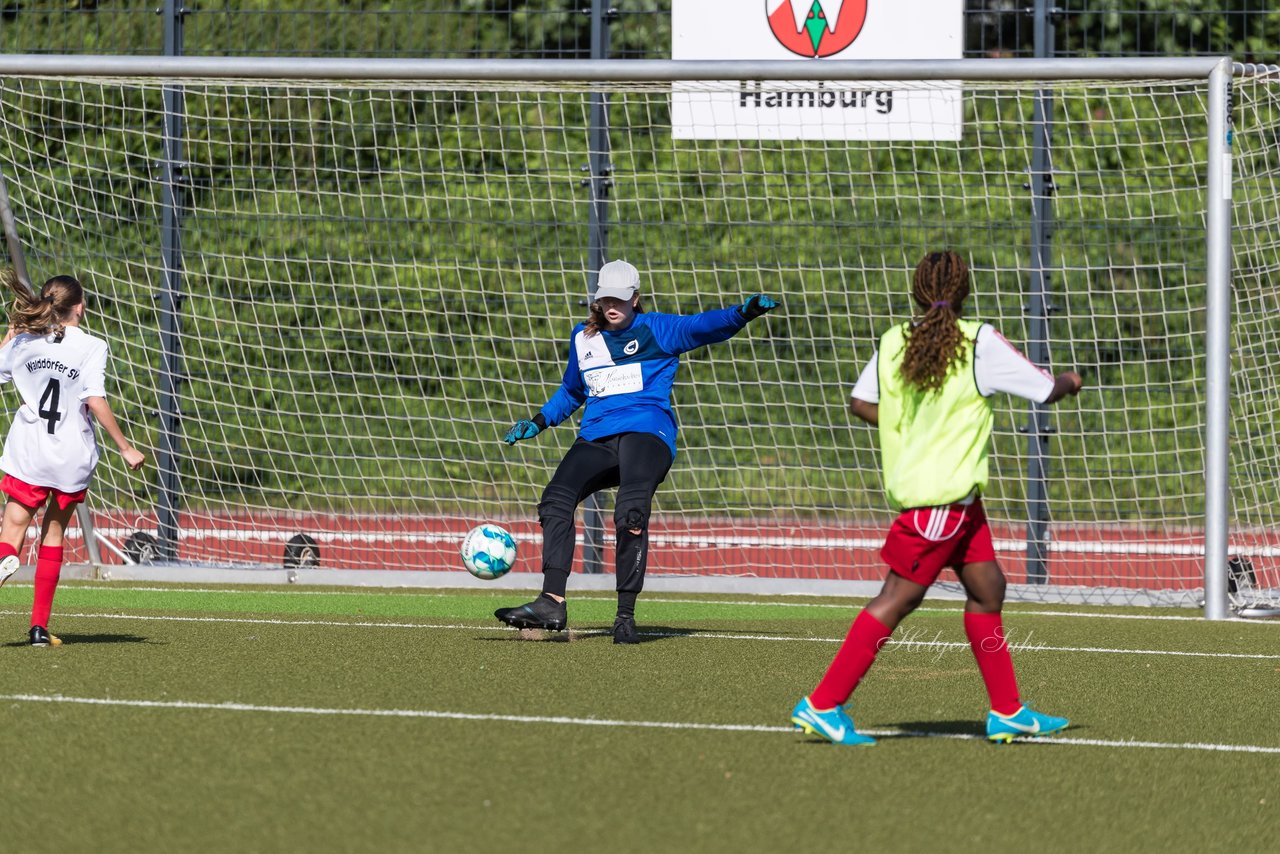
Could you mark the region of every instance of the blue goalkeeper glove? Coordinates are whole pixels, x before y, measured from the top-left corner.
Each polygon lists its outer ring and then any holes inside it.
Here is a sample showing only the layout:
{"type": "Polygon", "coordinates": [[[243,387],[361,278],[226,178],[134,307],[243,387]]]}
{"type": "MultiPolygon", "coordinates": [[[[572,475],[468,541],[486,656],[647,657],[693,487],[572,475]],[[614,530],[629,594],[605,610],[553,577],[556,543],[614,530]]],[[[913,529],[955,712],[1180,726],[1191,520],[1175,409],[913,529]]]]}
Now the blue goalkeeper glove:
{"type": "Polygon", "coordinates": [[[750,321],[762,316],[778,307],[779,303],[770,297],[762,294],[757,294],[752,296],[738,309],[746,320],[750,321]]]}
{"type": "Polygon", "coordinates": [[[518,441],[530,439],[534,437],[546,427],[545,418],[539,413],[532,419],[520,420],[513,425],[505,435],[504,440],[508,445],[513,445],[518,441]]]}

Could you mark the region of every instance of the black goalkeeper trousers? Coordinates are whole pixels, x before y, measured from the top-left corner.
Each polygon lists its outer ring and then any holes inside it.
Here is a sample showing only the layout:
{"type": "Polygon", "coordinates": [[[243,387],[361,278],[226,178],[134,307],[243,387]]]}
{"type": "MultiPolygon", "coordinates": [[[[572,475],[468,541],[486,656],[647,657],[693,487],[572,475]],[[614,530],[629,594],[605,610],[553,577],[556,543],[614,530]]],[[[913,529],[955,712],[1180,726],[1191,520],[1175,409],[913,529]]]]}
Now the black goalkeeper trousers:
{"type": "Polygon", "coordinates": [[[616,587],[620,594],[629,594],[632,600],[642,590],[648,550],[648,524],[653,496],[674,462],[669,447],[652,433],[624,433],[593,441],[577,439],[566,454],[544,491],[538,507],[540,523],[543,529],[543,592],[564,596],[575,550],[576,509],[592,493],[618,486],[614,515],[616,538],[616,587]]]}

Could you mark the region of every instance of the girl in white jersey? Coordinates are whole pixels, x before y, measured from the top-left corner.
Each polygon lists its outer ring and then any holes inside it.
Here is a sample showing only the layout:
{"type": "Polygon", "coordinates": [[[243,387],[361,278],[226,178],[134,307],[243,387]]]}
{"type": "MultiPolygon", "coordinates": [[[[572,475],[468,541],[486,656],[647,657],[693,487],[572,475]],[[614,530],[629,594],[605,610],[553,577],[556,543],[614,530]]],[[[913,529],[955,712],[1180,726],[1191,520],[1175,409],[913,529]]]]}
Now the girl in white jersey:
{"type": "Polygon", "coordinates": [[[93,422],[99,422],[118,447],[128,467],[137,470],[146,458],[126,440],[105,397],[106,343],[78,328],[85,312],[83,288],[73,276],[58,276],[45,281],[38,296],[30,292],[10,270],[0,274],[17,297],[10,311],[10,327],[0,346],[0,383],[13,381],[21,400],[0,457],[0,468],[5,474],[0,489],[8,498],[0,527],[0,585],[20,566],[19,552],[32,519],[47,502],[41,525],[29,643],[34,647],[61,644],[46,630],[62,564],[64,533],[77,503],[84,500],[89,480],[100,457],[93,422]]]}

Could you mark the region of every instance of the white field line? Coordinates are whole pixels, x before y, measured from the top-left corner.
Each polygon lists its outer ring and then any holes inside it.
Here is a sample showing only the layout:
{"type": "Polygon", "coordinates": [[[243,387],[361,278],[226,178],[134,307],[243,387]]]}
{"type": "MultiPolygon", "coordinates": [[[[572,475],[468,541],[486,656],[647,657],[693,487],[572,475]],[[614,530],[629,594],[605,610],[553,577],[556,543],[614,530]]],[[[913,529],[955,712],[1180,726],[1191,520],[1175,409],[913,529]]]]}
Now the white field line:
{"type": "MultiPolygon", "coordinates": [[[[862,606],[846,603],[808,603],[771,600],[723,600],[666,598],[659,596],[645,596],[646,603],[711,605],[721,607],[762,607],[849,610],[862,606]]],[[[1081,617],[1101,619],[1204,622],[1203,616],[1124,614],[1114,614],[1102,612],[1087,612],[1011,609],[1005,615],[1027,615],[1061,617],[1081,617]]],[[[103,584],[76,584],[75,589],[121,590],[181,594],[205,594],[238,595],[248,591],[237,588],[191,588],[131,586],[112,582],[103,584]]],[[[293,589],[282,595],[299,596],[363,597],[372,595],[370,591],[336,591],[293,589]]],[[[396,592],[385,595],[399,597],[440,599],[457,593],[396,592]]],[[[924,606],[916,609],[916,613],[960,613],[964,607],[961,603],[953,607],[924,606]]],[[[614,601],[614,596],[574,595],[574,601],[614,601]]],[[[1251,621],[1243,621],[1250,625],[1280,625],[1280,621],[1251,621]]],[[[536,589],[536,584],[531,584],[531,589],[536,589]]],[[[251,591],[260,594],[267,591],[251,591]]],[[[504,589],[503,594],[511,592],[504,589]]]]}
{"type": "MultiPolygon", "coordinates": [[[[220,711],[297,715],[424,719],[585,726],[615,728],[718,731],[778,734],[795,732],[794,728],[769,725],[602,719],[561,716],[535,716],[458,712],[418,709],[366,709],[278,706],[231,702],[164,701],[23,694],[0,694],[0,701],[66,704],[172,710],[220,711]]],[[[1242,744],[1220,744],[1197,742],[1168,743],[1126,740],[1056,738],[1028,739],[1021,742],[1045,745],[1186,750],[1264,754],[1280,754],[1280,747],[1242,744]]],[[[868,734],[881,738],[924,737],[966,740],[983,740],[979,735],[897,730],[863,730],[868,734]]]]}
{"type": "MultiPolygon", "coordinates": [[[[115,613],[60,613],[58,619],[109,619],[145,622],[176,622],[262,625],[466,631],[511,632],[510,627],[460,624],[410,623],[366,621],[299,620],[167,615],[139,615],[115,613]]],[[[1255,660],[1280,660],[1280,654],[1266,654],[1082,647],[1060,647],[1021,641],[1009,641],[1009,649],[1020,654],[1034,651],[1108,654],[1255,660]]],[[[642,631],[637,633],[645,637],[777,642],[797,642],[839,644],[845,639],[840,637],[809,637],[736,634],[691,630],[687,632],[664,632],[642,631]]],[[[916,635],[907,634],[904,638],[886,643],[885,648],[956,650],[970,648],[967,642],[916,639],[916,635]]],[[[584,636],[607,635],[610,631],[603,629],[590,629],[577,632],[584,636]]],[[[23,615],[26,611],[0,610],[0,615],[23,615]]]]}

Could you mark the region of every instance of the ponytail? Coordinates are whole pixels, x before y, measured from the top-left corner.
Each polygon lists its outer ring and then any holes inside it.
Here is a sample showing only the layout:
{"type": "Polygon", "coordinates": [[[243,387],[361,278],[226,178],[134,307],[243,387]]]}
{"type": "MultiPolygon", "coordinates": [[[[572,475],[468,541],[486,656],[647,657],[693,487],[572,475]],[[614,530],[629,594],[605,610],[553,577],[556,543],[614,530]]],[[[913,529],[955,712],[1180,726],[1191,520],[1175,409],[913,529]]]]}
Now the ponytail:
{"type": "Polygon", "coordinates": [[[61,334],[73,308],[83,302],[83,288],[73,276],[56,276],[47,280],[40,290],[39,295],[33,293],[19,280],[15,271],[6,268],[0,275],[8,289],[16,295],[9,313],[9,323],[15,332],[25,332],[40,335],[61,334]]]}

